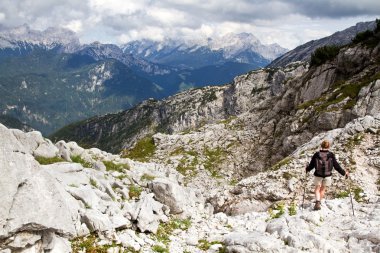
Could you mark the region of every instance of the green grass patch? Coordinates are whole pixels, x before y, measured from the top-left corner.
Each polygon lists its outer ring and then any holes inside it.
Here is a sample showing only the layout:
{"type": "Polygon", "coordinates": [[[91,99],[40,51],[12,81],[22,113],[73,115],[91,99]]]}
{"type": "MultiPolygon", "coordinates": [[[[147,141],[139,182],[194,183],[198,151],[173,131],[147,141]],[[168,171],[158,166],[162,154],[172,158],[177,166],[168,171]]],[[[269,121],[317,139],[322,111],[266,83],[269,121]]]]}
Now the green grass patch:
{"type": "Polygon", "coordinates": [[[198,242],[198,243],[197,247],[202,250],[205,251],[209,250],[211,246],[216,244],[220,244],[223,246],[219,249],[218,253],[222,253],[227,252],[224,243],[219,241],[214,241],[210,242],[204,239],[200,239],[198,242]]]}
{"type": "Polygon", "coordinates": [[[288,165],[293,159],[291,157],[287,157],[283,159],[271,167],[270,170],[275,171],[279,170],[282,166],[288,165]]]}
{"type": "Polygon", "coordinates": [[[134,160],[142,162],[148,162],[149,160],[154,154],[156,150],[156,145],[155,147],[154,139],[150,136],[151,137],[146,137],[137,142],[135,146],[131,149],[129,150],[125,150],[124,153],[123,157],[126,157],[131,159],[134,160]]]}
{"type": "Polygon", "coordinates": [[[289,205],[288,210],[288,212],[290,216],[293,216],[297,214],[297,206],[295,202],[293,202],[289,205]]]}
{"type": "Polygon", "coordinates": [[[123,172],[124,170],[128,170],[130,169],[129,164],[117,164],[111,161],[103,161],[103,163],[106,167],[106,170],[109,171],[114,171],[123,172]]]}
{"type": "MultiPolygon", "coordinates": [[[[71,240],[71,248],[73,253],[78,253],[82,252],[91,253],[107,253],[108,248],[117,247],[121,247],[122,245],[114,243],[112,244],[102,245],[98,245],[99,238],[94,234],[90,234],[89,236],[83,237],[78,237],[71,240]]],[[[137,251],[131,251],[130,247],[128,252],[135,253],[137,253],[137,251]]]]}
{"type": "Polygon", "coordinates": [[[170,156],[186,155],[195,156],[193,157],[198,156],[198,153],[196,151],[192,150],[186,150],[182,147],[179,147],[177,148],[173,151],[170,153],[170,156]]]}
{"type": "Polygon", "coordinates": [[[163,253],[169,253],[169,250],[165,247],[158,245],[154,245],[152,248],[152,249],[154,252],[163,253]]]}
{"type": "Polygon", "coordinates": [[[148,174],[144,173],[141,177],[140,180],[145,181],[151,181],[155,179],[155,176],[148,174]]]}
{"type": "Polygon", "coordinates": [[[78,155],[76,156],[71,156],[71,158],[72,162],[81,164],[83,167],[90,168],[92,167],[92,164],[88,162],[81,158],[82,157],[78,155]]]}
{"type": "Polygon", "coordinates": [[[91,185],[96,188],[98,187],[97,182],[97,181],[92,178],[90,178],[90,185],[91,185]]]}
{"type": "Polygon", "coordinates": [[[233,120],[237,119],[237,116],[231,116],[226,119],[219,121],[219,124],[223,124],[226,125],[230,124],[233,120]]]}
{"type": "Polygon", "coordinates": [[[362,195],[364,192],[362,188],[358,187],[357,187],[353,189],[354,197],[354,199],[358,202],[362,202],[363,200],[362,195]]]}
{"type": "Polygon", "coordinates": [[[347,191],[339,191],[341,192],[337,192],[335,196],[337,198],[345,198],[349,196],[349,192],[347,191]]]}
{"type": "MultiPolygon", "coordinates": [[[[355,187],[351,189],[351,194],[352,194],[354,199],[358,202],[362,202],[363,200],[362,196],[363,192],[364,192],[362,188],[358,187],[355,187]]],[[[337,198],[345,198],[350,196],[350,195],[349,191],[340,191],[334,196],[337,198]]]]}
{"type": "Polygon", "coordinates": [[[187,177],[192,177],[196,176],[197,172],[196,167],[199,162],[197,157],[194,157],[191,161],[191,162],[186,158],[185,157],[180,160],[178,166],[177,164],[176,170],[183,175],[187,177]]]}
{"type": "Polygon", "coordinates": [[[191,226],[191,222],[190,218],[186,218],[188,219],[173,219],[169,220],[167,223],[160,223],[159,227],[155,236],[155,239],[167,245],[170,243],[170,237],[175,229],[188,230],[191,226]]]}
{"type": "Polygon", "coordinates": [[[42,165],[45,165],[52,164],[60,162],[64,162],[65,160],[59,157],[56,157],[48,158],[40,156],[36,156],[35,159],[37,161],[42,165]]]}
{"type": "Polygon", "coordinates": [[[140,196],[142,191],[141,187],[140,187],[136,185],[130,185],[129,188],[129,196],[132,200],[132,198],[137,198],[137,200],[140,196]]]}
{"type": "Polygon", "coordinates": [[[289,180],[294,177],[294,175],[288,172],[284,172],[282,175],[283,178],[287,180],[289,180]]]}
{"type": "Polygon", "coordinates": [[[275,204],[273,207],[268,209],[269,216],[268,220],[270,220],[274,219],[279,218],[284,214],[285,214],[285,203],[283,202],[282,202],[275,204]]]}
{"type": "Polygon", "coordinates": [[[238,179],[233,178],[233,180],[232,178],[229,182],[229,185],[234,186],[236,186],[238,183],[239,182],[238,179]]]}
{"type": "Polygon", "coordinates": [[[206,158],[204,165],[205,169],[209,171],[210,172],[212,177],[216,178],[220,178],[221,177],[218,170],[219,165],[222,163],[225,158],[226,154],[226,152],[220,148],[219,147],[215,149],[212,149],[206,148],[204,153],[206,158]]]}

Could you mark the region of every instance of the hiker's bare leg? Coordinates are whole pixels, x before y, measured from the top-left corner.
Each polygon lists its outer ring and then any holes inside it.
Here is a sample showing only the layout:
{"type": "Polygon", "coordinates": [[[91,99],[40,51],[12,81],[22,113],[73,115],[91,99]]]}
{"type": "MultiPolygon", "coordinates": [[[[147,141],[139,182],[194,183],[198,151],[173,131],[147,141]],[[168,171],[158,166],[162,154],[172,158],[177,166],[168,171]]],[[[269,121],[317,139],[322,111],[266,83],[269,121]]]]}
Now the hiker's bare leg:
{"type": "Polygon", "coordinates": [[[318,184],[315,188],[315,197],[317,201],[320,201],[321,197],[320,192],[320,188],[321,188],[318,184]]]}
{"type": "Polygon", "coordinates": [[[320,199],[321,201],[324,197],[326,189],[326,188],[327,187],[322,185],[320,188],[320,199]]]}

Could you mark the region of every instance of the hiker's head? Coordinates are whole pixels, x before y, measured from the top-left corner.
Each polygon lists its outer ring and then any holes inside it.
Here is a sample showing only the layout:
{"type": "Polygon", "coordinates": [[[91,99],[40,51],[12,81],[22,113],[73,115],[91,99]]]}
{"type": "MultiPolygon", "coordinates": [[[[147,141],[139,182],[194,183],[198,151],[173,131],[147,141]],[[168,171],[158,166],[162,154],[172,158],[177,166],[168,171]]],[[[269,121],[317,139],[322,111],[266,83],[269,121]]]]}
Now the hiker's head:
{"type": "Polygon", "coordinates": [[[330,147],[330,142],[327,140],[323,140],[321,144],[321,148],[324,149],[329,149],[330,147]]]}

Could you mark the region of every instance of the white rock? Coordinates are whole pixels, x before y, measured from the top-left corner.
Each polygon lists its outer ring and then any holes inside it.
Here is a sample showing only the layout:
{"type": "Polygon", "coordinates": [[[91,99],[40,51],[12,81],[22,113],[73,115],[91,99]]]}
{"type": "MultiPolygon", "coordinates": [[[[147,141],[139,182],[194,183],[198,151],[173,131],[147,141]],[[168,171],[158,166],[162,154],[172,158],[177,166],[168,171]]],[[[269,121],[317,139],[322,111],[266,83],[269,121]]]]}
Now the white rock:
{"type": "Polygon", "coordinates": [[[137,221],[137,225],[141,232],[150,231],[148,232],[156,233],[159,225],[160,221],[166,222],[168,220],[164,213],[162,209],[163,205],[153,199],[153,194],[141,194],[141,198],[137,204],[133,214],[132,215],[132,219],[137,221]]]}
{"type": "Polygon", "coordinates": [[[44,250],[53,253],[70,253],[72,252],[71,247],[71,245],[68,239],[58,236],[53,233],[49,233],[49,232],[45,234],[43,238],[43,244],[44,250]]]}
{"type": "Polygon", "coordinates": [[[101,171],[106,171],[106,167],[103,162],[99,161],[97,161],[92,165],[93,169],[101,171]]]}
{"type": "Polygon", "coordinates": [[[40,234],[25,232],[20,232],[22,233],[17,233],[14,237],[12,242],[7,245],[11,247],[12,248],[18,248],[16,249],[24,248],[28,246],[32,246],[33,245],[42,238],[40,234]]]}
{"type": "Polygon", "coordinates": [[[226,236],[224,241],[226,246],[227,246],[228,250],[234,250],[236,246],[236,248],[241,249],[241,251],[232,251],[235,252],[286,252],[286,247],[283,241],[260,233],[256,231],[253,231],[248,233],[231,233],[226,236]]]}
{"type": "Polygon", "coordinates": [[[91,231],[105,231],[109,230],[113,227],[111,222],[108,216],[96,210],[91,209],[87,209],[83,216],[83,220],[84,222],[90,230],[91,231]]]}
{"type": "Polygon", "coordinates": [[[71,159],[71,157],[70,150],[67,144],[62,140],[58,142],[55,145],[58,149],[59,150],[58,155],[64,159],[65,160],[69,162],[73,161],[71,159]]]}
{"type": "Polygon", "coordinates": [[[157,178],[149,183],[149,187],[153,192],[155,194],[155,198],[162,203],[170,207],[170,213],[174,214],[178,214],[183,212],[196,205],[195,204],[194,200],[196,197],[195,192],[189,189],[183,187],[167,179],[161,178],[157,178]]]}
{"type": "Polygon", "coordinates": [[[84,149],[82,147],[78,146],[79,145],[75,142],[68,142],[67,145],[70,150],[70,154],[74,156],[80,156],[84,151],[84,149]]]}

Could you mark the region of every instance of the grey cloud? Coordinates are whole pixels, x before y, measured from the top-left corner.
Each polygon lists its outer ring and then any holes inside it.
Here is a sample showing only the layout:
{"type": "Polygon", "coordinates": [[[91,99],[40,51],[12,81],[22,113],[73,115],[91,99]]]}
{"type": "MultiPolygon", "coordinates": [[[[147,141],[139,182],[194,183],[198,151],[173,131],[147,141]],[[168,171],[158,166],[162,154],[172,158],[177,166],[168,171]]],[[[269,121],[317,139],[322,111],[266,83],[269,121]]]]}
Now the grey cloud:
{"type": "Polygon", "coordinates": [[[294,10],[300,14],[314,18],[320,17],[339,18],[350,17],[364,15],[380,15],[380,1],[376,0],[320,0],[316,1],[304,0],[295,0],[290,2],[294,8],[294,10]]]}
{"type": "Polygon", "coordinates": [[[34,0],[20,1],[4,0],[0,2],[0,8],[1,12],[5,13],[6,17],[2,22],[2,25],[9,27],[14,26],[21,25],[25,23],[32,25],[37,21],[42,19],[46,20],[51,26],[60,25],[64,22],[66,22],[73,18],[81,18],[86,17],[87,3],[82,1],[66,0],[55,1],[45,0],[34,0]]]}

